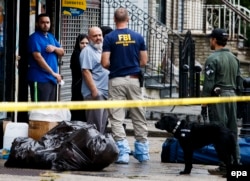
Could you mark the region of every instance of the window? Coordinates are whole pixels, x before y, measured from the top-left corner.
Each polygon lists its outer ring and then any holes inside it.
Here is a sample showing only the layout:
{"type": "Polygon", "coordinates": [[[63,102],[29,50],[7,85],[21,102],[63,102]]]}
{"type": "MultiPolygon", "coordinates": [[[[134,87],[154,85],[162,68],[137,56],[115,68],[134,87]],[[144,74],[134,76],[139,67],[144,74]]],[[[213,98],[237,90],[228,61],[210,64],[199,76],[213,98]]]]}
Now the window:
{"type": "Polygon", "coordinates": [[[156,14],[157,20],[164,24],[166,24],[166,0],[156,0],[156,14]]]}

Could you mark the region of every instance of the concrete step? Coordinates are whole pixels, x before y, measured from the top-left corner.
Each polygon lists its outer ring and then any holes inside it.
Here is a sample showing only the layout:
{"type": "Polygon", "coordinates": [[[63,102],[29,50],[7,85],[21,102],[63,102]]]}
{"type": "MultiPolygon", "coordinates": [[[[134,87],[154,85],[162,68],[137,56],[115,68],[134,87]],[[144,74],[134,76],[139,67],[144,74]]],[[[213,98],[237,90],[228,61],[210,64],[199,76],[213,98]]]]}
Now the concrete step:
{"type": "Polygon", "coordinates": [[[178,106],[172,105],[174,106],[155,107],[146,107],[146,119],[149,120],[159,120],[162,116],[172,114],[174,114],[178,116],[189,116],[190,120],[199,122],[202,121],[203,121],[200,114],[201,112],[201,106],[199,105],[194,105],[190,106],[188,105],[178,106]]]}
{"type": "Polygon", "coordinates": [[[162,77],[163,79],[163,74],[155,74],[157,73],[153,74],[146,74],[145,72],[144,77],[144,86],[146,87],[153,84],[159,84],[159,82],[161,82],[162,77]]]}
{"type": "MultiPolygon", "coordinates": [[[[167,137],[172,135],[164,130],[160,130],[156,128],[155,127],[155,123],[159,120],[160,120],[162,116],[166,115],[170,115],[172,114],[176,115],[180,117],[186,118],[187,115],[191,121],[200,122],[198,121],[203,121],[200,115],[201,107],[199,106],[167,106],[163,107],[146,107],[146,115],[145,115],[147,120],[148,134],[149,137],[167,137]]],[[[132,120],[128,117],[124,120],[125,128],[127,135],[132,136],[134,135],[134,129],[132,124],[132,120]]],[[[111,132],[111,126],[109,122],[107,129],[108,132],[111,132]]]]}
{"type": "MultiPolygon", "coordinates": [[[[166,132],[165,130],[160,130],[156,128],[155,128],[154,124],[155,124],[157,120],[147,120],[148,132],[148,136],[151,137],[166,137],[171,136],[171,134],[166,132]]],[[[126,133],[127,136],[134,136],[134,129],[132,124],[132,120],[128,118],[124,120],[124,126],[126,133]]],[[[111,126],[109,122],[107,129],[107,132],[111,132],[111,126]]]]}
{"type": "Polygon", "coordinates": [[[178,85],[174,84],[173,83],[171,87],[170,84],[166,84],[154,83],[156,84],[145,85],[145,87],[147,94],[151,94],[150,92],[154,91],[159,94],[159,98],[173,97],[171,96],[175,93],[177,93],[177,86],[178,85]],[[172,94],[170,97],[170,89],[172,94]]]}
{"type": "Polygon", "coordinates": [[[170,92],[169,94],[164,96],[165,97],[162,97],[163,99],[166,98],[164,99],[169,98],[179,98],[179,93],[172,93],[170,96],[170,92]]]}

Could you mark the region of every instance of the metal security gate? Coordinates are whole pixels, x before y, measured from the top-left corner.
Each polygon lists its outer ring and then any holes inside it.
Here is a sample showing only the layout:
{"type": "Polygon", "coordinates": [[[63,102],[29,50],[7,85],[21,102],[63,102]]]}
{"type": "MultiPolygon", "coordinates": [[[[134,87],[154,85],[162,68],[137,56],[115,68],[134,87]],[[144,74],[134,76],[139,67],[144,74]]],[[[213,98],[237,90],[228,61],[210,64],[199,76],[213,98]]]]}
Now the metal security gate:
{"type": "Polygon", "coordinates": [[[87,8],[85,12],[81,15],[79,16],[72,16],[62,15],[61,20],[61,33],[60,37],[62,45],[65,51],[65,54],[62,59],[60,72],[65,82],[65,85],[60,88],[60,93],[59,100],[64,101],[70,101],[71,99],[71,78],[70,59],[71,55],[73,52],[74,47],[76,38],[77,37],[79,33],[86,33],[87,35],[88,28],[94,26],[99,26],[100,24],[100,15],[101,11],[100,6],[100,0],[87,0],[87,8]]]}
{"type": "Polygon", "coordinates": [[[180,98],[191,97],[200,97],[200,73],[202,69],[200,65],[195,65],[195,43],[192,36],[191,31],[188,31],[183,42],[182,43],[181,41],[179,57],[180,55],[179,70],[179,96],[180,98]]]}

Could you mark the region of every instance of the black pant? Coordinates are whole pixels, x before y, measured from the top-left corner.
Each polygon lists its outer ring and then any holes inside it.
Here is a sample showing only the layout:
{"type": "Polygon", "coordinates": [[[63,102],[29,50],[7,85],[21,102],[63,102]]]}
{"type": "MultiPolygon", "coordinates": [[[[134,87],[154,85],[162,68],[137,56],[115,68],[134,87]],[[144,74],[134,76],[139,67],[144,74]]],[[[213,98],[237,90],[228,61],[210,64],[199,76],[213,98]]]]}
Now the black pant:
{"type": "Polygon", "coordinates": [[[30,89],[31,99],[33,102],[46,101],[56,101],[56,84],[55,84],[51,82],[42,83],[36,82],[29,82],[30,89]]]}

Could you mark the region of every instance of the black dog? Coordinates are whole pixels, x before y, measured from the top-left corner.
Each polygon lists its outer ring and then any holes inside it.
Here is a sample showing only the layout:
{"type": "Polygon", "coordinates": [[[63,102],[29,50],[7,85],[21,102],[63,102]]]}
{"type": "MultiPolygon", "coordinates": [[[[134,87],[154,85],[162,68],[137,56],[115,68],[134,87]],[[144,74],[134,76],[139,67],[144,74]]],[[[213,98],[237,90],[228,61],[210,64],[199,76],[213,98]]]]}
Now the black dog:
{"type": "Polygon", "coordinates": [[[198,123],[190,122],[186,120],[182,120],[174,116],[163,116],[161,120],[155,123],[155,127],[162,130],[166,130],[168,132],[173,134],[175,138],[177,138],[181,147],[182,147],[184,155],[185,169],[179,173],[182,174],[190,174],[192,167],[192,161],[193,153],[195,149],[201,148],[206,145],[213,144],[217,153],[219,159],[225,163],[227,167],[232,164],[232,157],[235,165],[237,163],[236,154],[236,138],[234,133],[230,130],[224,127],[215,124],[199,125],[198,123]]]}

